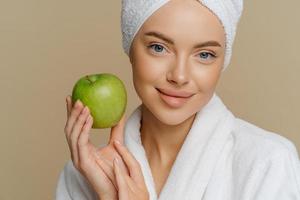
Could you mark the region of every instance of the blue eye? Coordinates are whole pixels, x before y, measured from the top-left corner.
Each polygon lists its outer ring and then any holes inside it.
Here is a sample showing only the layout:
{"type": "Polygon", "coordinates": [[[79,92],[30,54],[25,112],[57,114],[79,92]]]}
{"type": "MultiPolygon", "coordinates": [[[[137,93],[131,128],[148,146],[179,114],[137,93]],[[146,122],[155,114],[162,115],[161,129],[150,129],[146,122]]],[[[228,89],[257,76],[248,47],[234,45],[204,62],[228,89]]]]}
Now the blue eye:
{"type": "Polygon", "coordinates": [[[155,44],[151,44],[153,45],[149,45],[148,48],[152,49],[156,52],[158,52],[158,53],[163,51],[164,47],[161,45],[155,44]]]}
{"type": "MultiPolygon", "coordinates": [[[[147,47],[153,50],[157,53],[159,53],[163,52],[164,48],[165,49],[162,45],[157,44],[154,44],[150,45],[147,47]]],[[[210,56],[212,60],[213,58],[217,57],[213,54],[208,52],[202,52],[197,55],[200,55],[200,58],[205,60],[209,60],[209,58],[210,56]]]]}
{"type": "Polygon", "coordinates": [[[213,54],[208,52],[202,52],[199,54],[201,58],[206,60],[210,55],[213,59],[214,58],[217,57],[213,54]]]}

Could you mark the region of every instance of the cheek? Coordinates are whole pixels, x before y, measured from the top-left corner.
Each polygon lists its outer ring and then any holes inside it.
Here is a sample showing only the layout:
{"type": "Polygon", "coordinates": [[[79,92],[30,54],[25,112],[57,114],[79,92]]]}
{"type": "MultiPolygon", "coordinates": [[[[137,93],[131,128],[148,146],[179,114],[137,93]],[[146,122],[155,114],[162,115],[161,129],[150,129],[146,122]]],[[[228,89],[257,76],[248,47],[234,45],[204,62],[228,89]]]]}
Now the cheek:
{"type": "Polygon", "coordinates": [[[164,68],[161,63],[155,62],[150,58],[140,53],[140,54],[135,56],[134,64],[132,64],[133,79],[133,83],[136,91],[138,95],[143,102],[147,102],[147,100],[152,98],[153,96],[153,92],[155,92],[154,87],[158,87],[159,80],[164,74],[164,68]]]}
{"type": "Polygon", "coordinates": [[[220,73],[220,67],[218,66],[209,66],[209,68],[204,70],[196,70],[192,73],[194,77],[193,78],[200,92],[209,92],[215,89],[217,83],[219,79],[220,73]]]}
{"type": "Polygon", "coordinates": [[[135,57],[134,59],[135,61],[133,67],[133,74],[135,81],[141,82],[144,83],[150,83],[154,84],[166,74],[166,63],[159,59],[155,59],[150,56],[145,53],[147,52],[139,51],[142,53],[138,53],[135,57]]]}

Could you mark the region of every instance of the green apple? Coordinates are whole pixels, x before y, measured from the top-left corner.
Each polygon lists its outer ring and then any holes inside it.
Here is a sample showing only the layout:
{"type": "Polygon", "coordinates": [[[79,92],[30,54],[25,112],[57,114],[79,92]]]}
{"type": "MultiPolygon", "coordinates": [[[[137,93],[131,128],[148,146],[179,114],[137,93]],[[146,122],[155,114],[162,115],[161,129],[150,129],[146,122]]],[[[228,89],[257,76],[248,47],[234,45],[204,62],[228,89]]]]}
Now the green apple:
{"type": "Polygon", "coordinates": [[[107,73],[97,74],[87,75],[79,79],[76,83],[73,88],[72,95],[72,99],[73,105],[79,98],[81,102],[88,107],[93,118],[93,123],[92,128],[107,128],[112,127],[118,123],[123,115],[126,109],[127,101],[127,93],[124,85],[122,81],[116,76],[112,74],[107,73]]]}

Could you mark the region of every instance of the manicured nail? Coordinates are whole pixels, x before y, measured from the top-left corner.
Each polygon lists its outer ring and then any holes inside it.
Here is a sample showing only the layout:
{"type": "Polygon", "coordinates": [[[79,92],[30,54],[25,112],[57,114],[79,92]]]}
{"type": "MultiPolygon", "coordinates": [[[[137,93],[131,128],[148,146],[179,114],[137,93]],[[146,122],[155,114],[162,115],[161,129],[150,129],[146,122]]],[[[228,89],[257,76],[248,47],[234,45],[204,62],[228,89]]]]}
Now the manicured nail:
{"type": "Polygon", "coordinates": [[[87,121],[90,122],[91,120],[91,115],[89,115],[87,121]]]}
{"type": "Polygon", "coordinates": [[[98,159],[102,159],[101,158],[98,154],[99,153],[95,153],[95,155],[98,159]]]}
{"type": "Polygon", "coordinates": [[[76,107],[78,107],[80,103],[80,100],[78,98],[75,104],[76,107]]]}
{"type": "Polygon", "coordinates": [[[82,113],[86,113],[87,110],[87,106],[85,106],[82,112],[82,113]]]}

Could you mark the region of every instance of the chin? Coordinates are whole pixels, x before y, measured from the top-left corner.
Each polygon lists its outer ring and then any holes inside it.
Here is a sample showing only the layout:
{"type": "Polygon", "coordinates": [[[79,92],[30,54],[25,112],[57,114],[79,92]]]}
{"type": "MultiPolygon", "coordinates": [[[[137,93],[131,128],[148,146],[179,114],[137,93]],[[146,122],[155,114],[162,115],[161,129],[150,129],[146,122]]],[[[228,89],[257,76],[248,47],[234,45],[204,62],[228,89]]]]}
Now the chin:
{"type": "Polygon", "coordinates": [[[183,123],[190,118],[194,116],[195,112],[194,114],[193,112],[191,116],[189,112],[187,116],[185,115],[173,117],[166,117],[162,115],[160,115],[161,119],[159,119],[161,122],[165,124],[170,126],[174,126],[179,125],[183,123]]]}

